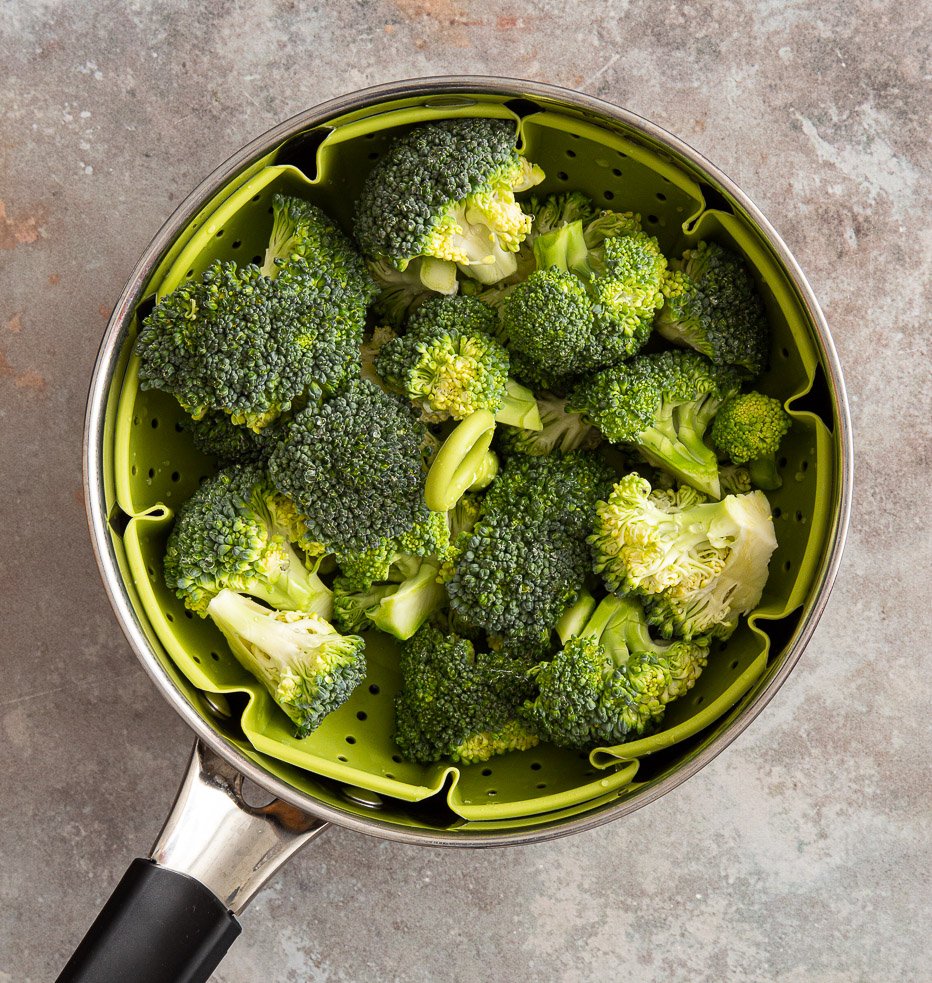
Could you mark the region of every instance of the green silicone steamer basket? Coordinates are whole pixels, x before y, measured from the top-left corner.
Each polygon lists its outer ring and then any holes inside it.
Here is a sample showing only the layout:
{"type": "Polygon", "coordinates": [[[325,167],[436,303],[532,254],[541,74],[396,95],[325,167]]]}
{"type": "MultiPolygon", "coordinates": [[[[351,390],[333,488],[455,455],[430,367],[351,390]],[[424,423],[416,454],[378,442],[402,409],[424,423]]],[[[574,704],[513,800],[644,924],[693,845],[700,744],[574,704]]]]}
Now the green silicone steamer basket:
{"type": "Polygon", "coordinates": [[[640,807],[675,787],[719,753],[761,711],[794,666],[817,623],[839,562],[849,512],[851,455],[844,385],[824,318],[796,262],[763,216],[730,180],[683,143],[644,119],[591,97],[541,84],[484,78],[437,78],[395,83],[336,99],[279,125],[228,160],[187,198],[150,244],[124,291],[107,329],[91,388],[86,437],[86,479],[90,523],[102,573],[120,622],[143,664],[163,693],[213,753],[289,805],[317,819],[396,839],[438,845],[494,845],[527,842],[590,828],[640,807]],[[521,150],[547,172],[542,192],[579,189],[607,208],[637,211],[668,256],[710,238],[745,255],[767,306],[773,335],[770,367],[757,387],[783,401],[794,422],[778,461],[784,485],[770,497],[778,542],[762,604],[729,640],[716,645],[696,688],[669,707],[660,733],[586,754],[544,745],[474,765],[418,765],[403,760],[392,739],[396,651],[383,635],[366,640],[370,674],[351,700],[302,740],[262,686],[237,663],[213,623],[190,614],[163,582],[161,560],[175,510],[216,466],[194,449],[181,408],[169,394],[139,390],[133,344],[141,320],[157,300],[216,260],[259,261],[271,230],[271,197],[279,191],[317,203],[349,229],[354,201],[370,168],[396,136],[418,123],[466,115],[513,121],[521,150]]]}

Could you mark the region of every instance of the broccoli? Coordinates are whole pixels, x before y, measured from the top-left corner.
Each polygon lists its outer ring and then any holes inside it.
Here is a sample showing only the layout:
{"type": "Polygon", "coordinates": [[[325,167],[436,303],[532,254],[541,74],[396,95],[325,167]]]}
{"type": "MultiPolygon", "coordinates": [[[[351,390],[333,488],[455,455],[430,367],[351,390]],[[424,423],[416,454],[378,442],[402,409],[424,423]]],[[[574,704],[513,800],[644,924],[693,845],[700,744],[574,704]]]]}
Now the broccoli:
{"type": "Polygon", "coordinates": [[[595,503],[610,489],[614,473],[592,453],[572,452],[544,457],[512,455],[482,499],[480,517],[453,562],[454,573],[447,585],[453,611],[467,622],[514,643],[545,643],[568,602],[575,598],[591,566],[585,540],[594,518],[595,503]]]}
{"type": "Polygon", "coordinates": [[[471,640],[446,634],[427,624],[402,646],[400,664],[402,684],[395,701],[396,721],[395,740],[404,757],[412,761],[430,763],[446,756],[465,764],[484,761],[497,754],[531,748],[539,742],[536,733],[517,721],[517,709],[535,692],[527,677],[527,664],[506,654],[476,652],[471,640]]]}
{"type": "Polygon", "coordinates": [[[294,506],[274,489],[260,467],[234,465],[207,479],[177,512],[164,557],[165,582],[189,608],[204,617],[210,600],[223,589],[247,593],[279,609],[311,612],[329,619],[332,611],[332,594],[290,545],[303,530],[296,527],[294,506]]]}
{"type": "Polygon", "coordinates": [[[738,618],[758,605],[767,578],[769,559],[777,545],[769,504],[762,491],[730,496],[715,503],[686,485],[675,491],[652,491],[649,481],[635,472],[619,480],[605,502],[598,503],[593,531],[588,540],[592,548],[595,573],[601,573],[609,590],[628,595],[641,595],[648,610],[648,619],[666,637],[688,638],[708,634],[726,638],[734,631],[738,618]]]}
{"type": "Polygon", "coordinates": [[[477,409],[488,409],[499,422],[535,429],[541,426],[537,405],[532,393],[508,377],[509,358],[506,350],[492,335],[496,325],[495,313],[479,300],[471,297],[454,297],[447,299],[437,298],[426,301],[411,317],[404,336],[387,341],[376,354],[375,363],[379,375],[389,387],[408,396],[429,420],[437,422],[450,418],[461,420],[477,409]]]}
{"type": "Polygon", "coordinates": [[[783,438],[790,429],[791,419],[778,400],[756,392],[731,396],[719,409],[712,426],[711,435],[713,443],[737,465],[747,464],[750,480],[758,489],[771,490],[781,487],[782,480],[777,471],[776,453],[783,438]]]}
{"type": "Polygon", "coordinates": [[[342,636],[324,619],[315,614],[269,609],[231,590],[223,590],[210,600],[207,612],[223,633],[239,663],[263,683],[275,701],[295,724],[297,737],[304,738],[317,727],[326,715],[341,706],[364,679],[366,671],[363,639],[358,636],[342,636]]]}
{"type": "Polygon", "coordinates": [[[299,232],[269,247],[286,253],[270,263],[271,276],[258,266],[214,261],[199,279],[185,282],[160,301],[144,321],[135,349],[140,361],[138,376],[142,389],[157,388],[173,394],[188,413],[198,419],[212,409],[229,415],[233,423],[259,431],[302,400],[331,393],[347,380],[359,374],[359,355],[366,305],[376,290],[351,244],[335,230],[323,214],[306,203],[276,195],[277,216],[303,214],[299,232]],[[302,235],[314,247],[308,256],[302,255],[302,235]]]}
{"type": "Polygon", "coordinates": [[[617,362],[636,353],[649,338],[654,314],[664,301],[661,291],[667,264],[656,239],[638,230],[635,217],[605,213],[589,246],[581,219],[534,239],[533,248],[538,268],[509,294],[502,308],[502,332],[512,350],[523,355],[532,374],[536,368],[543,381],[561,379],[617,362]]]}
{"type": "Polygon", "coordinates": [[[468,276],[487,284],[495,283],[516,270],[515,254],[530,229],[531,219],[522,212],[513,195],[543,181],[543,171],[515,151],[515,128],[509,121],[480,118],[459,118],[421,125],[395,140],[370,172],[356,208],[355,233],[365,253],[372,258],[388,260],[402,272],[415,257],[431,257],[441,262],[422,265],[421,277],[426,286],[449,293],[456,266],[468,276]]]}
{"type": "Polygon", "coordinates": [[[694,348],[708,357],[716,364],[741,366],[753,377],[766,368],[769,344],[769,331],[763,304],[742,257],[715,243],[700,242],[696,248],[685,251],[681,260],[673,262],[663,287],[664,303],[654,323],[657,332],[673,343],[694,348]]]}
{"type": "Polygon", "coordinates": [[[382,583],[374,583],[362,590],[356,589],[354,579],[339,576],[334,583],[335,598],[334,602],[336,623],[345,630],[356,631],[373,626],[401,640],[409,638],[431,617],[449,603],[446,589],[439,580],[441,562],[437,559],[399,555],[394,558],[382,583]]]}
{"type": "Polygon", "coordinates": [[[231,422],[229,415],[218,411],[209,411],[199,419],[187,418],[182,427],[191,434],[196,449],[215,458],[220,467],[238,464],[265,464],[279,435],[277,425],[273,424],[266,427],[259,433],[245,426],[238,426],[231,422]]]}
{"type": "Polygon", "coordinates": [[[321,209],[304,200],[275,193],[272,200],[273,225],[262,268],[263,275],[284,282],[294,282],[303,289],[310,287],[340,296],[364,309],[371,303],[378,293],[378,289],[355,245],[321,209]]]}
{"type": "Polygon", "coordinates": [[[533,222],[528,239],[532,242],[536,238],[561,228],[566,225],[579,221],[586,225],[599,216],[599,210],[593,201],[581,192],[574,191],[565,193],[550,194],[542,198],[532,194],[522,204],[523,211],[532,217],[533,222]]]}
{"type": "Polygon", "coordinates": [[[547,740],[564,747],[589,749],[600,744],[615,745],[657,726],[667,704],[690,689],[707,661],[710,640],[697,638],[691,641],[657,642],[650,637],[641,605],[635,600],[608,596],[598,605],[580,632],[570,638],[551,661],[542,662],[529,673],[539,689],[537,695],[525,703],[518,717],[547,740]]]}
{"type": "Polygon", "coordinates": [[[608,440],[633,444],[650,464],[667,470],[679,479],[715,498],[720,497],[721,491],[716,453],[702,440],[713,416],[726,398],[738,390],[739,382],[736,372],[728,367],[714,365],[698,352],[676,351],[639,356],[626,363],[607,368],[585,380],[568,396],[567,407],[598,427],[608,440]]]}
{"type": "Polygon", "coordinates": [[[566,401],[553,393],[544,392],[537,397],[537,404],[543,429],[535,430],[507,426],[497,427],[495,434],[496,447],[504,454],[520,453],[541,457],[555,452],[565,453],[569,451],[593,449],[601,442],[602,436],[599,430],[584,420],[581,414],[569,412],[566,407],[566,401]]]}
{"type": "Polygon", "coordinates": [[[326,545],[332,552],[369,550],[410,530],[416,523],[427,521],[427,509],[423,502],[424,470],[421,449],[427,435],[426,429],[400,397],[386,393],[367,380],[355,380],[337,396],[298,412],[269,461],[271,480],[282,493],[291,497],[304,515],[311,538],[326,545]]]}

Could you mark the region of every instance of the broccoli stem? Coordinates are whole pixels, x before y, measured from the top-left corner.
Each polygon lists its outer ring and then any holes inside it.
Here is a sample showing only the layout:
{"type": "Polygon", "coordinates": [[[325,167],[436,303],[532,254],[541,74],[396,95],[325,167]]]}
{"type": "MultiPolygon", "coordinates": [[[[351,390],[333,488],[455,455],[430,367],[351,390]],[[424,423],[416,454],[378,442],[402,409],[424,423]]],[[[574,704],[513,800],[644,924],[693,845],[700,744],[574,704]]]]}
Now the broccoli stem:
{"type": "Polygon", "coordinates": [[[750,461],[747,466],[752,485],[763,490],[775,490],[782,486],[783,481],[777,470],[775,454],[770,454],[750,461]]]}
{"type": "Polygon", "coordinates": [[[499,470],[499,460],[494,451],[487,450],[483,458],[482,464],[474,480],[466,491],[479,491],[489,486],[497,475],[499,470]]]}
{"type": "Polygon", "coordinates": [[[506,394],[500,407],[494,416],[497,422],[530,430],[539,431],[543,429],[538,403],[531,390],[509,378],[506,382],[506,394]]]}
{"type": "Polygon", "coordinates": [[[538,270],[556,268],[564,272],[571,271],[583,276],[589,276],[588,249],[584,239],[581,219],[534,239],[533,250],[538,270]]]}
{"type": "Polygon", "coordinates": [[[583,588],[574,602],[567,607],[557,623],[556,628],[561,641],[565,645],[571,637],[579,635],[586,625],[595,609],[597,603],[594,597],[587,589],[583,588]]]}
{"type": "Polygon", "coordinates": [[[402,582],[398,589],[382,599],[377,608],[369,614],[369,618],[377,628],[401,640],[411,638],[431,615],[447,605],[448,597],[445,586],[437,582],[440,566],[431,560],[424,560],[414,575],[402,582]]]}
{"type": "Polygon", "coordinates": [[[249,593],[265,601],[272,606],[280,610],[292,610],[316,614],[329,621],[333,613],[333,594],[315,573],[311,573],[293,548],[288,543],[281,543],[281,549],[288,555],[289,561],[273,584],[263,584],[259,580],[249,586],[249,593]]]}
{"type": "Polygon", "coordinates": [[[419,274],[421,283],[429,289],[445,295],[454,295],[457,290],[457,267],[454,262],[424,255],[421,260],[419,274]]]}
{"type": "Polygon", "coordinates": [[[668,420],[658,416],[653,426],[638,434],[636,442],[648,463],[670,472],[680,480],[716,499],[721,497],[718,463],[714,452],[686,428],[678,433],[672,424],[672,414],[668,420]]]}

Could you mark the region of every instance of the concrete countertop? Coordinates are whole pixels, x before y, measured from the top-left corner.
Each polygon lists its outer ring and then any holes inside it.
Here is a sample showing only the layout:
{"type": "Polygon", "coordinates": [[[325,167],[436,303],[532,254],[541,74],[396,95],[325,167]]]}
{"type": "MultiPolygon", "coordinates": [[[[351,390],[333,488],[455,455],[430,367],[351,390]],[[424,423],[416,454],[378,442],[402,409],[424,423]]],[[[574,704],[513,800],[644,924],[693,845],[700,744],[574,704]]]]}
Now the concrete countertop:
{"type": "Polygon", "coordinates": [[[913,31],[932,15],[931,4],[714,2],[667,3],[504,0],[499,8],[467,0],[391,0],[313,5],[284,0],[212,3],[8,0],[0,9],[0,508],[2,811],[0,826],[0,983],[52,980],[132,858],[147,851],[168,809],[189,752],[190,735],[132,658],[104,596],[87,536],[80,480],[83,407],[95,352],[113,304],[140,252],[183,195],[237,148],[282,119],[340,93],[397,78],[453,73],[524,77],[581,89],[655,120],[718,164],[760,205],[797,257],[827,313],[849,389],[855,438],[856,484],[848,547],[832,601],[803,659],[766,711],[723,755],[675,792],[617,824],[531,849],[487,851],[418,850],[334,829],[288,866],[243,915],[245,931],[213,978],[224,983],[331,981],[590,981],[804,983],[930,980],[929,672],[922,664],[932,627],[930,316],[932,305],[932,174],[927,124],[932,113],[932,53],[913,31]]]}

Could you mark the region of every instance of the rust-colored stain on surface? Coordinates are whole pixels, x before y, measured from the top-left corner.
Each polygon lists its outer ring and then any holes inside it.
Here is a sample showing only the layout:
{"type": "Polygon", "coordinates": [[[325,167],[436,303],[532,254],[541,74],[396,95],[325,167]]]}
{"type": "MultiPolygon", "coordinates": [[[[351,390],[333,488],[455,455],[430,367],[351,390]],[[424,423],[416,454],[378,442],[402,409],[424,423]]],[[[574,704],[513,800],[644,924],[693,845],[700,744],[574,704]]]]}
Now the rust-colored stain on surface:
{"type": "Polygon", "coordinates": [[[39,237],[41,224],[45,216],[44,209],[38,208],[31,214],[27,213],[16,218],[8,216],[5,203],[0,199],[0,248],[7,249],[13,249],[20,245],[34,243],[39,237]]]}
{"type": "Polygon", "coordinates": [[[109,319],[112,312],[112,308],[106,304],[100,304],[98,309],[99,315],[105,319],[109,319]]]}
{"type": "Polygon", "coordinates": [[[47,385],[46,379],[33,369],[28,369],[22,372],[17,372],[9,363],[4,352],[0,349],[0,377],[12,378],[15,388],[29,390],[36,392],[45,392],[47,385]]]}
{"type": "Polygon", "coordinates": [[[21,318],[22,318],[21,313],[16,313],[6,321],[6,328],[15,333],[20,333],[22,328],[21,318]]]}
{"type": "Polygon", "coordinates": [[[61,280],[61,274],[52,274],[48,276],[48,281],[50,285],[55,286],[59,284],[61,280]]]}

